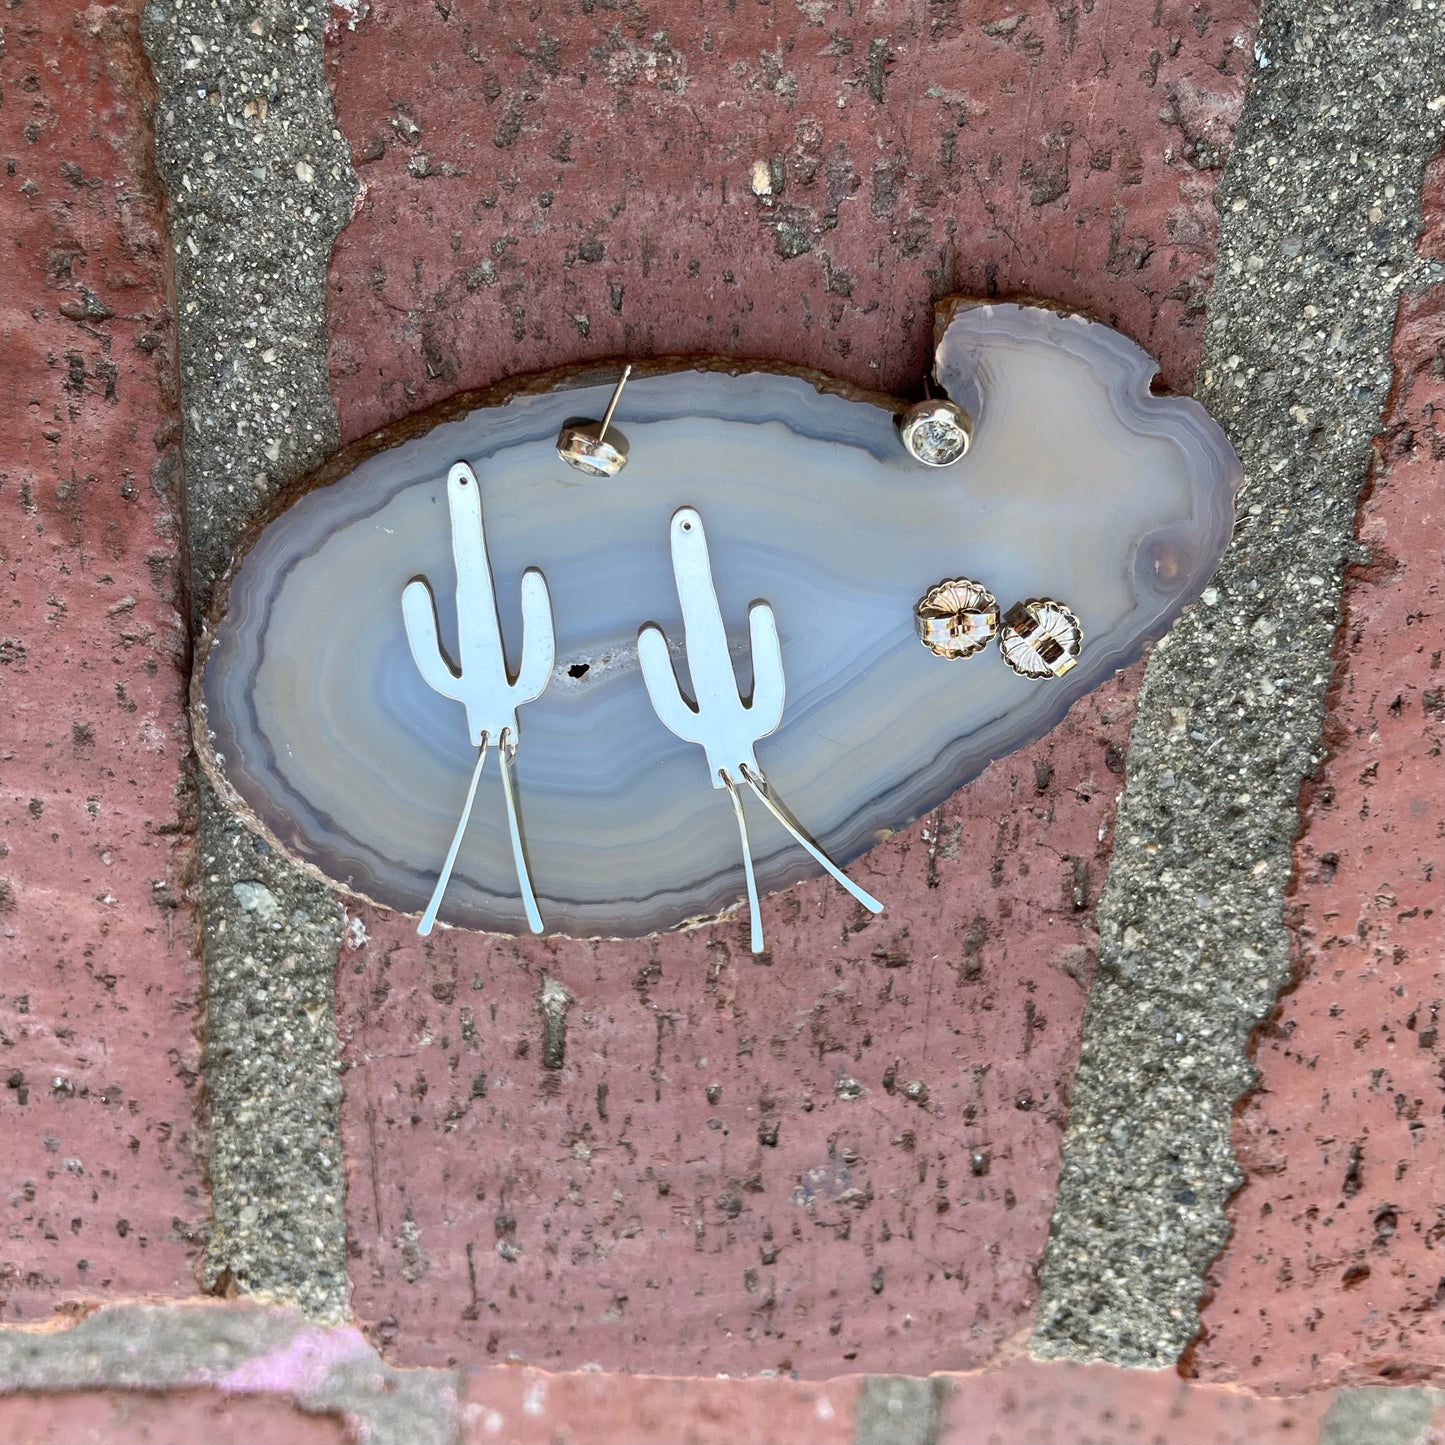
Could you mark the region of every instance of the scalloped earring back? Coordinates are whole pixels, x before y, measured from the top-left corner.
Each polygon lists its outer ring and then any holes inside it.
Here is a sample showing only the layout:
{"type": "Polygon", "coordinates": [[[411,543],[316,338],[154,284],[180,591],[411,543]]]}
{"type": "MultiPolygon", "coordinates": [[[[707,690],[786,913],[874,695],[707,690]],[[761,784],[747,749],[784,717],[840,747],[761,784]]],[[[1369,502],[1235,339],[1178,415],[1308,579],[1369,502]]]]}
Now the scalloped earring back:
{"type": "Polygon", "coordinates": [[[999,612],[997,600],[988,589],[968,578],[958,578],[944,581],[931,588],[916,605],[915,614],[918,633],[923,645],[936,655],[949,659],[960,659],[973,656],[982,651],[999,631],[999,612]]]}
{"type": "Polygon", "coordinates": [[[1076,665],[1081,651],[1082,629],[1079,619],[1069,608],[1050,598],[1032,598],[1015,604],[1006,612],[998,633],[999,649],[1005,663],[1020,676],[1038,680],[1062,677],[1076,665]]]}

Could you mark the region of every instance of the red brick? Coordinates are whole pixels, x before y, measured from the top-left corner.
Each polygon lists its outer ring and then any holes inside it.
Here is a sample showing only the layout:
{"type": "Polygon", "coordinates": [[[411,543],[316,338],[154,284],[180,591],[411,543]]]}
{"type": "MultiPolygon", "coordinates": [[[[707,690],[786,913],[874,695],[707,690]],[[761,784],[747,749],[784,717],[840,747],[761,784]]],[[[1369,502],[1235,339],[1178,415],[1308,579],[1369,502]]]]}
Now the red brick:
{"type": "Polygon", "coordinates": [[[179,467],[167,258],[150,156],[149,91],[133,13],[125,8],[51,6],[11,13],[6,25],[0,143],[10,160],[0,188],[0,232],[8,243],[0,331],[0,619],[0,1081],[0,1131],[5,1139],[0,1256],[0,1319],[41,1317],[66,1298],[192,1291],[190,1231],[203,1212],[200,1168],[193,1155],[197,1068],[195,922],[185,891],[195,861],[184,784],[188,737],[184,708],[186,637],[180,606],[179,467]]]}
{"type": "Polygon", "coordinates": [[[463,1445],[655,1445],[827,1445],[852,1445],[858,1380],[851,1377],[811,1383],[776,1378],[747,1380],[641,1377],[590,1373],[553,1375],[529,1368],[497,1368],[470,1372],[462,1405],[463,1445]]]}
{"type": "Polygon", "coordinates": [[[1105,752],[1124,735],[1099,709],[1129,713],[1110,690],[1037,748],[998,765],[942,811],[935,888],[921,825],[872,851],[856,875],[888,898],[890,914],[858,935],[842,936],[847,900],[824,879],[764,905],[771,963],[750,956],[745,921],[639,943],[498,940],[452,932],[419,944],[410,921],[367,913],[370,945],[342,960],[338,1009],[347,1065],[345,1105],[355,1308],[398,1362],[427,1363],[515,1351],[531,1364],[667,1372],[795,1370],[816,1378],[864,1368],[926,1373],[934,1363],[978,1363],[1029,1320],[1058,1168],[1060,1136],[1089,969],[1088,920],[1072,903],[1076,857],[1096,881],[1104,871],[1099,831],[1115,792],[1105,752]],[[544,1069],[537,997],[544,971],[572,993],[564,1068],[544,1069]],[[863,1086],[862,1098],[838,1097],[845,1078],[863,1086]],[[1042,795],[1035,764],[1055,768],[1042,795]]]}
{"type": "Polygon", "coordinates": [[[1181,0],[1134,0],[1082,9],[1032,2],[984,13],[951,0],[925,7],[897,0],[846,9],[814,3],[572,12],[555,34],[523,7],[432,6],[375,0],[353,30],[336,26],[328,57],[339,117],[367,193],[332,260],[332,370],[344,436],[354,437],[460,390],[577,359],[712,352],[810,365],[879,389],[918,389],[932,334],[932,300],[951,292],[1041,295],[1112,319],[1160,358],[1166,381],[1187,388],[1196,363],[1202,295],[1213,272],[1213,174],[1189,160],[1196,139],[1222,155],[1242,99],[1258,7],[1231,0],[1203,12],[1181,0]],[[774,163],[781,181],[767,198],[753,194],[754,165],[774,163]],[[805,236],[812,249],[785,259],[790,233],[805,236]]]}
{"type": "Polygon", "coordinates": [[[343,1445],[352,1438],[339,1418],[306,1414],[285,1400],[260,1396],[237,1396],[202,1390],[148,1391],[94,1389],[52,1394],[31,1393],[0,1397],[0,1438],[12,1445],[216,1445],[343,1445]]]}
{"type": "MultiPolygon", "coordinates": [[[[653,942],[583,945],[450,935],[421,945],[406,922],[367,912],[371,946],[342,962],[338,1009],[349,1068],[344,1106],[355,1307],[394,1359],[421,1364],[514,1351],[535,1365],[670,1371],[906,1371],[978,1365],[1029,1322],[1058,1169],[1058,1144],[1090,967],[1092,919],[1138,672],[1083,705],[1053,737],[997,766],[943,809],[934,865],[920,825],[868,854],[859,873],[891,906],[881,923],[845,941],[829,884],[812,885],[767,906],[772,967],[753,963],[735,924],[653,942]],[[543,1071],[535,997],[545,970],[573,992],[566,1068],[543,1071]],[[856,1102],[834,1095],[840,1073],[868,1089],[856,1102]],[[759,1128],[777,1119],[778,1146],[759,1144],[759,1128]]],[[[976,11],[882,3],[850,17],[812,5],[574,15],[554,42],[523,9],[417,8],[379,0],[353,28],[333,26],[327,55],[339,116],[367,191],[332,260],[332,385],[346,437],[503,375],[605,356],[711,352],[812,366],[873,387],[918,391],[929,353],[933,299],[952,292],[1043,295],[1112,319],[1157,355],[1169,384],[1189,384],[1214,248],[1213,173],[1185,159],[1186,135],[1224,145],[1242,97],[1255,9],[1236,0],[1205,19],[1183,4],[1028,8],[989,35],[976,11]],[[754,163],[772,161],[772,197],[753,194],[754,163]],[[812,248],[786,258],[788,226],[812,248]]]]}
{"type": "Polygon", "coordinates": [[[1417,248],[1422,256],[1437,262],[1445,262],[1445,147],[1441,148],[1426,168],[1423,180],[1421,199],[1422,227],[1417,242],[1417,248]]]}
{"type": "Polygon", "coordinates": [[[1257,1396],[1247,1391],[1185,1382],[1176,1372],[1127,1369],[1106,1365],[1024,1361],[1000,1369],[950,1377],[937,1445],[1307,1445],[1316,1440],[1331,1399],[1326,1392],[1280,1400],[1257,1396]]]}
{"type": "Polygon", "coordinates": [[[1328,724],[1329,759],[1306,807],[1290,919],[1297,946],[1298,982],[1258,1041],[1259,1089],[1238,1117],[1235,1144],[1248,1181],[1232,1203],[1233,1236],[1215,1267],[1195,1363],[1202,1378],[1237,1380],[1280,1393],[1343,1383],[1406,1383],[1441,1379],[1442,1172],[1445,1143],[1439,1108],[1441,961],[1440,877],[1442,783],[1441,552],[1445,542],[1440,486],[1445,430],[1440,345],[1445,329],[1445,287],[1402,303],[1393,346],[1396,374],[1373,480],[1359,512],[1359,536],[1371,560],[1348,579],[1328,724]]]}

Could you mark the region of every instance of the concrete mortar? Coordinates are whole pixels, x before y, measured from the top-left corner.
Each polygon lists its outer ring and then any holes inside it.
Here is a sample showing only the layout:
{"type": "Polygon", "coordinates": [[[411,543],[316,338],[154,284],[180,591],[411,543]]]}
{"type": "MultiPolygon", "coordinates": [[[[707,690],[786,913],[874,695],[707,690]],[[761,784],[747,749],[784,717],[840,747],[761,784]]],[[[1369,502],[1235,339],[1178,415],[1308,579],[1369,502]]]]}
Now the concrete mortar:
{"type": "Polygon", "coordinates": [[[1432,273],[1414,254],[1424,164],[1440,143],[1445,27],[1437,0],[1369,4],[1330,10],[1294,0],[1264,4],[1253,81],[1217,201],[1221,214],[1219,260],[1197,393],[1236,441],[1249,481],[1232,550],[1203,601],[1153,654],[1141,694],[1110,872],[1099,908],[1099,966],[1089,1002],[1032,1352],[1160,1367],[1180,1359],[1197,1330],[1204,1271],[1227,1237],[1226,1203],[1241,1179],[1231,1147],[1231,1114],[1253,1077],[1248,1041],[1291,977],[1291,953],[1283,919],[1302,784],[1318,765],[1343,569],[1354,557],[1354,517],[1391,380],[1388,349],[1400,294],[1432,273]]]}
{"type": "Polygon", "coordinates": [[[944,1377],[920,1378],[901,1376],[876,1376],[863,1379],[860,1384],[855,1420],[854,1445],[933,1445],[938,1436],[941,1400],[947,1391],[944,1377]]]}
{"type": "MultiPolygon", "coordinates": [[[[351,213],[356,186],[320,65],[325,4],[156,0],[142,14],[142,36],[158,83],[157,163],[166,188],[176,280],[193,624],[198,620],[245,527],[284,484],[310,469],[337,445],[337,426],[328,388],[324,281],[332,241],[351,213]]],[[[206,1083],[209,1096],[214,1223],[206,1255],[207,1284],[293,1301],[320,1318],[340,1318],[347,1301],[333,978],[343,917],[332,896],[239,828],[209,789],[203,786],[201,843],[207,1003],[206,1083]]]]}
{"type": "Polygon", "coordinates": [[[1340,1390],[1334,1397],[1319,1434],[1318,1445],[1355,1445],[1367,1441],[1372,1445],[1416,1445],[1429,1439],[1432,1420],[1445,1401],[1445,1393],[1431,1389],[1391,1387],[1340,1390]]]}
{"type": "Polygon", "coordinates": [[[0,1395],[22,1391],[58,1392],[107,1388],[144,1391],[206,1387],[237,1394],[280,1393],[310,1413],[342,1415],[351,1423],[354,1437],[373,1445],[450,1445],[457,1437],[458,1378],[451,1370],[398,1371],[383,1363],[356,1329],[320,1330],[292,1310],[204,1305],[179,1308],[123,1305],[97,1310],[66,1330],[0,1331],[0,1395]]]}

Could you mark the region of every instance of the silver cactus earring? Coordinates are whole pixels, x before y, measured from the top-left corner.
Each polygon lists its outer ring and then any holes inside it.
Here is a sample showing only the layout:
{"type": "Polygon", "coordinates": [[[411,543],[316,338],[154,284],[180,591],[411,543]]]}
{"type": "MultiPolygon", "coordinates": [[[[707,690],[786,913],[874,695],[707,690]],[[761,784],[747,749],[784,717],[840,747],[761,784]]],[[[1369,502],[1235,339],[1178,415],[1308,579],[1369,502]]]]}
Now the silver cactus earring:
{"type": "Polygon", "coordinates": [[[1080,654],[1083,635],[1079,619],[1069,608],[1050,598],[1032,598],[1016,604],[1007,611],[998,630],[998,646],[1004,662],[1021,676],[1033,679],[1061,678],[1075,666],[1080,654]]]}
{"type": "Polygon", "coordinates": [[[625,467],[628,457],[628,443],[622,433],[614,429],[609,433],[612,417],[632,369],[630,362],[624,368],[600,422],[581,419],[568,421],[559,432],[556,447],[559,457],[574,469],[591,476],[612,477],[625,467]]]}
{"type": "Polygon", "coordinates": [[[750,913],[752,952],[764,951],[757,887],[739,785],[746,784],[770,813],[815,860],[864,907],[877,915],[884,906],[846,876],[800,828],[773,792],[755,757],[754,744],[777,729],[786,698],[781,649],[773,611],[765,601],[753,604],[748,615],[754,689],[749,703],[741,701],[712,575],[706,539],[698,511],[684,506],[675,513],[670,524],[672,563],[684,624],[684,648],[695,697],[691,704],[681,693],[662,629],[650,624],[638,632],[638,657],[649,698],[661,722],[678,737],[704,748],[712,787],[728,793],[740,836],[750,913]]]}
{"type": "Polygon", "coordinates": [[[543,929],[530,878],[520,830],[511,766],[518,746],[517,708],[545,691],[555,662],[555,639],[549,591],[543,574],[537,568],[526,571],[521,580],[522,648],[518,676],[509,677],[483,527],[480,491],[475,473],[465,461],[451,466],[446,485],[457,583],[458,664],[454,669],[441,648],[433,592],[425,577],[409,581],[401,597],[407,642],[422,678],[437,693],[464,703],[469,735],[478,752],[463,810],[432,896],[417,928],[423,937],[431,932],[469,820],[489,745],[496,744],[515,867],[528,924],[535,934],[543,929]]]}

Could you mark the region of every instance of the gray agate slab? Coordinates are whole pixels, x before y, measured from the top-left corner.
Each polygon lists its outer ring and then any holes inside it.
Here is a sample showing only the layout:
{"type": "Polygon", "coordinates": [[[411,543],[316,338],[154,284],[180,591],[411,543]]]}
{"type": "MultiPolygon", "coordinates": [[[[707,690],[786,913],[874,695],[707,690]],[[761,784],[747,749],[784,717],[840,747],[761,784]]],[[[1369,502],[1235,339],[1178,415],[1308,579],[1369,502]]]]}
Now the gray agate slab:
{"type": "MultiPolygon", "coordinates": [[[[1137,657],[1205,587],[1230,536],[1240,466],[1223,432],[1194,401],[1150,394],[1154,362],[1115,330],[1042,307],[1004,304],[952,308],[937,349],[936,378],[975,418],[971,450],[950,468],[922,467],[899,445],[895,402],[790,373],[696,369],[688,362],[637,368],[615,420],[630,442],[630,463],[615,479],[587,479],[559,461],[553,444],[565,419],[601,415],[616,373],[557,379],[475,399],[352,447],[255,535],[221,592],[194,686],[198,745],[205,768],[256,828],[345,890],[410,914],[427,904],[475,762],[462,707],[427,688],[403,634],[401,592],[419,574],[432,581],[444,645],[456,654],[455,582],[445,489],[450,464],[466,459],[478,476],[502,628],[516,670],[522,572],[540,567],[551,589],[557,652],[550,686],[522,711],[514,774],[533,880],[547,930],[575,936],[638,936],[720,913],[740,900],[745,880],[728,797],[711,787],[702,751],[672,735],[652,712],[638,667],[637,629],[651,621],[676,641],[683,633],[669,556],[669,518],[684,505],[705,518],[713,573],[741,685],[748,688],[747,609],[765,599],[776,614],[788,694],[780,727],[756,746],[761,767],[797,819],[839,863],[922,816],[992,761],[1048,731],[1075,700],[1137,657]],[[985,584],[1002,605],[1043,595],[1067,603],[1084,626],[1079,664],[1062,679],[1037,682],[1014,675],[991,648],[969,660],[942,660],[919,643],[913,607],[934,583],[962,575],[985,584]]],[[[452,925],[505,933],[526,932],[497,771],[488,769],[439,917],[452,925]]],[[[751,827],[760,887],[775,892],[820,869],[761,813],[751,827]]]]}

